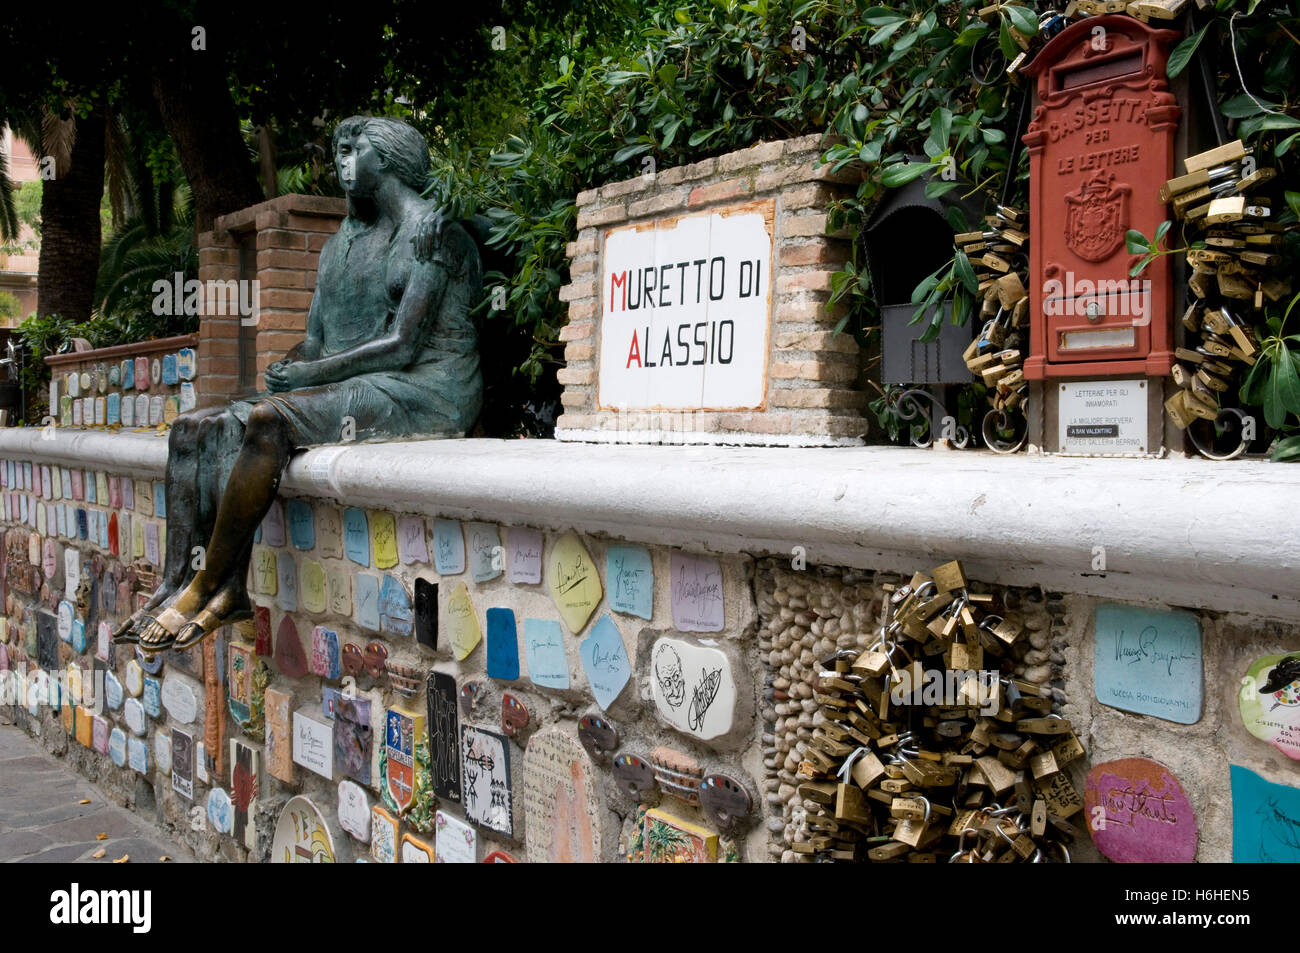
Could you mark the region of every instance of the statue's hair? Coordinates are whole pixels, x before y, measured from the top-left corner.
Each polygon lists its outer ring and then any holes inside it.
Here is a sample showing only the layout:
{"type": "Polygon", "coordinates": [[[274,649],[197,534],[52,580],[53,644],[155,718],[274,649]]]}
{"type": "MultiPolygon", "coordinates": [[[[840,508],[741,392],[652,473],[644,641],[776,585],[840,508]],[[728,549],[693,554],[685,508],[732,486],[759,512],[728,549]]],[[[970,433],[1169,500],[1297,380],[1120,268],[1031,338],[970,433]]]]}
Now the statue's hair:
{"type": "Polygon", "coordinates": [[[380,117],[354,116],[341,121],[334,132],[333,147],[336,154],[340,139],[346,136],[354,137],[364,133],[375,150],[402,182],[419,193],[426,187],[430,171],[429,150],[424,136],[413,127],[403,121],[380,117]]]}

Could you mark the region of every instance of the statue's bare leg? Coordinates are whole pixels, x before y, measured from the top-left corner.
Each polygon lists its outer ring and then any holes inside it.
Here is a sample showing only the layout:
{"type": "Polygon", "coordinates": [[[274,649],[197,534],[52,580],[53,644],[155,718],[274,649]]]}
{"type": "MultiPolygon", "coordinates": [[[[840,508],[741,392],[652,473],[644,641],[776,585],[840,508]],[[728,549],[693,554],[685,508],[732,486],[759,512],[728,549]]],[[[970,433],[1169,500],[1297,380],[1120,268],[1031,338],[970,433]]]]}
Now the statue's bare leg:
{"type": "MultiPolygon", "coordinates": [[[[147,614],[159,606],[184,584],[191,560],[190,553],[195,539],[205,539],[212,518],[209,513],[206,526],[203,517],[203,474],[206,446],[205,434],[211,429],[213,418],[223,412],[222,408],[212,408],[183,415],[174,422],[169,435],[168,462],[165,487],[168,520],[167,549],[159,585],[145,605],[121,624],[113,636],[118,642],[136,642],[139,637],[138,625],[147,614]]],[[[214,509],[214,503],[209,503],[208,510],[214,509]]]]}
{"type": "Polygon", "coordinates": [[[265,402],[256,405],[250,413],[241,448],[220,504],[205,555],[204,567],[166,603],[165,608],[144,624],[139,644],[147,651],[158,651],[171,646],[183,629],[193,621],[203,631],[196,635],[192,629],[185,633],[185,644],[192,644],[220,626],[250,612],[243,586],[254,533],[276,496],[282,473],[292,449],[288,425],[272,404],[265,402]]]}

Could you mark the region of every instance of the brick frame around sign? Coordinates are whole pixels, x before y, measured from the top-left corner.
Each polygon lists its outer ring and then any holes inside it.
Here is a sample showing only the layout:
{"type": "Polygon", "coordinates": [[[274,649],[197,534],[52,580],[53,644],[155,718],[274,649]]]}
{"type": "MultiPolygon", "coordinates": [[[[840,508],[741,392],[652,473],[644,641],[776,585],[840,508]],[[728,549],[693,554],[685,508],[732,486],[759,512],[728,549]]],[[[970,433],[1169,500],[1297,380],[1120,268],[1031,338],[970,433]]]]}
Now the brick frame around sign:
{"type": "Polygon", "coordinates": [[[578,194],[578,239],[568,246],[571,279],[559,295],[569,306],[569,320],[558,336],[566,345],[566,365],[559,373],[564,413],[557,422],[556,439],[593,442],[742,444],[812,446],[861,444],[867,425],[862,413],[868,396],[857,386],[861,371],[859,348],[851,334],[834,332],[844,306],[828,307],[832,275],[851,255],[851,235],[845,230],[826,232],[828,203],[853,194],[862,174],[852,166],[835,173],[819,159],[829,143],[817,134],[791,140],[765,143],[701,162],[606,185],[578,194]],[[704,213],[722,212],[762,202],[774,203],[766,374],[762,403],[737,409],[676,408],[618,409],[600,406],[601,290],[605,278],[602,260],[606,236],[628,226],[646,228],[704,213]]]}

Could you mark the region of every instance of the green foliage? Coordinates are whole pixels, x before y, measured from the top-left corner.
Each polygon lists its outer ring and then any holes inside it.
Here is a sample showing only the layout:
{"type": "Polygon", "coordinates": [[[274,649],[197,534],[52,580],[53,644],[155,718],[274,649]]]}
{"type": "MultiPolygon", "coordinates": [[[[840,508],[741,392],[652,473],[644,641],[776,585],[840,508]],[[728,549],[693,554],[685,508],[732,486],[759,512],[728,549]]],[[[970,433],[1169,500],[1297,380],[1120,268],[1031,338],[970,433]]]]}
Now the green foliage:
{"type": "Polygon", "coordinates": [[[6,291],[0,290],[0,320],[8,320],[18,316],[21,309],[21,304],[18,298],[12,294],[6,291]]]}

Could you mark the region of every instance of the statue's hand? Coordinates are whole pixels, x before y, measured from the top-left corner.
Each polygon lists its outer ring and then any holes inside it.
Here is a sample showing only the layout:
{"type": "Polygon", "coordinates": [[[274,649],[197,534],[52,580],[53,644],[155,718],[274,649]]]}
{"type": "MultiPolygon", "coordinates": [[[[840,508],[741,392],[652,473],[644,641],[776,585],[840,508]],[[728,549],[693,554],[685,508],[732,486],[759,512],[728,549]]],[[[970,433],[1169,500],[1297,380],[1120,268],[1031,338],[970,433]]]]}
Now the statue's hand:
{"type": "Polygon", "coordinates": [[[426,262],[432,259],[437,248],[441,241],[442,233],[447,221],[440,209],[434,209],[425,215],[418,225],[416,232],[412,239],[415,255],[418,261],[426,262]]]}
{"type": "Polygon", "coordinates": [[[282,360],[268,367],[264,375],[264,379],[268,390],[273,393],[278,393],[295,390],[312,384],[309,362],[297,361],[286,361],[282,360]]]}

